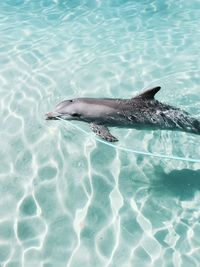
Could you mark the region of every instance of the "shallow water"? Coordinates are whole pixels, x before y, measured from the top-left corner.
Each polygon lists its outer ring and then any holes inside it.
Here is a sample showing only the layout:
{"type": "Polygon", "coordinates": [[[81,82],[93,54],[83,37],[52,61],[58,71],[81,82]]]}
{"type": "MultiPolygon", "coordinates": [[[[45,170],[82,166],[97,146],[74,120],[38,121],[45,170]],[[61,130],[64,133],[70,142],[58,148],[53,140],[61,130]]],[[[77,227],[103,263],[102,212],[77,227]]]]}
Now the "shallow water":
{"type": "MultiPolygon", "coordinates": [[[[1,109],[0,142],[0,266],[11,267],[28,266],[60,267],[91,266],[128,267],[154,266],[173,267],[191,267],[200,265],[200,214],[199,210],[200,192],[200,163],[194,163],[156,158],[128,153],[98,142],[92,134],[87,135],[64,122],[44,120],[44,113],[51,110],[54,105],[62,99],[81,96],[98,97],[130,97],[151,86],[161,85],[162,89],[156,97],[161,101],[181,107],[198,118],[200,107],[199,85],[200,81],[200,61],[198,56],[200,39],[199,22],[200,8],[199,1],[138,1],[112,0],[108,1],[22,0],[5,0],[0,2],[0,105],[1,109]]],[[[142,131],[122,129],[112,129],[112,133],[120,139],[119,145],[127,148],[166,155],[200,159],[199,136],[169,131],[142,131]]],[[[82,123],[74,123],[86,131],[90,132],[88,126],[82,123]]]]}

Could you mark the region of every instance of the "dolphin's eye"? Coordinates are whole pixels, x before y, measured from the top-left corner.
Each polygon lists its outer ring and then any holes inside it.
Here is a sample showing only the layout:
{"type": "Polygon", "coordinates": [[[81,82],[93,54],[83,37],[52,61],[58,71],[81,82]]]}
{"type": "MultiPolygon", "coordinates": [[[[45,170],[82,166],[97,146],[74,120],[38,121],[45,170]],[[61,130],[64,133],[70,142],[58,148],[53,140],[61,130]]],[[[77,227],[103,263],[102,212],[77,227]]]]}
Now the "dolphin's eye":
{"type": "Polygon", "coordinates": [[[80,117],[82,115],[79,113],[73,113],[72,116],[75,117],[80,117]]]}
{"type": "Polygon", "coordinates": [[[73,102],[73,100],[69,100],[69,102],[73,102]]]}

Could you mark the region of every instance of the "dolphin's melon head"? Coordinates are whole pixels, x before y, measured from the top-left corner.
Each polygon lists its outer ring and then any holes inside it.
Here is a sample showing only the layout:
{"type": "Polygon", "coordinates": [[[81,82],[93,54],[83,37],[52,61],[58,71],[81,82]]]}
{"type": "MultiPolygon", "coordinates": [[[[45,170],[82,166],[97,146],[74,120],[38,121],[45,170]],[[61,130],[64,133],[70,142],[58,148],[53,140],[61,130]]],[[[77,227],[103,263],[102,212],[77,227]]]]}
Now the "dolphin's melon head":
{"type": "Polygon", "coordinates": [[[55,120],[61,118],[67,120],[75,120],[80,119],[81,115],[81,105],[78,99],[71,99],[69,100],[65,100],[56,105],[55,109],[52,111],[45,114],[47,120],[55,120]]]}

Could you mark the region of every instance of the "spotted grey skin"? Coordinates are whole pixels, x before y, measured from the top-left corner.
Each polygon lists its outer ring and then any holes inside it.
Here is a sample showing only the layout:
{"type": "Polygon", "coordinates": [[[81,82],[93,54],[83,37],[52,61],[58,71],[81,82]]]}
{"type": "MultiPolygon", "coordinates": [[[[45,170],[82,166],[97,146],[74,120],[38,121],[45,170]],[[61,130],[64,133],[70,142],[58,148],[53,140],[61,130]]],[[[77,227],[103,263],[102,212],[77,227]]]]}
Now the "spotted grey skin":
{"type": "Polygon", "coordinates": [[[111,134],[108,127],[121,127],[141,129],[154,129],[177,130],[196,134],[200,134],[200,121],[192,117],[186,112],[180,109],[160,102],[154,99],[155,94],[162,88],[160,87],[155,87],[146,91],[141,94],[130,99],[122,99],[102,98],[98,99],[94,98],[78,98],[70,100],[66,100],[61,102],[56,106],[54,111],[46,114],[46,120],[56,119],[77,120],[90,123],[90,128],[95,134],[108,141],[114,142],[119,140],[111,134]]]}

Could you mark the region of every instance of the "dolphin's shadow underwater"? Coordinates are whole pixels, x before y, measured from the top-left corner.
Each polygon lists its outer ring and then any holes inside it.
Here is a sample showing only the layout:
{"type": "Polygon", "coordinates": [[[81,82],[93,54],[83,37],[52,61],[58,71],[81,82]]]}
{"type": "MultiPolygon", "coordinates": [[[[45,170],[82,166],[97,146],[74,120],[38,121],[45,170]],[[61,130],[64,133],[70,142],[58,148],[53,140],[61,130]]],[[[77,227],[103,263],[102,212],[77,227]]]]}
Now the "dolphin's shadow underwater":
{"type": "Polygon", "coordinates": [[[153,182],[152,187],[152,191],[156,192],[160,191],[163,197],[164,192],[172,196],[179,197],[181,201],[182,200],[188,200],[193,198],[195,194],[196,191],[200,191],[200,169],[198,170],[185,169],[179,170],[174,170],[169,173],[166,173],[160,166],[157,171],[156,169],[155,175],[160,178],[159,179],[159,180],[153,182]]]}
{"type": "Polygon", "coordinates": [[[51,120],[55,120],[61,118],[67,120],[74,120],[83,121],[89,123],[92,131],[103,139],[110,142],[115,142],[119,140],[111,134],[108,127],[120,127],[142,129],[150,129],[175,130],[187,132],[195,134],[200,134],[200,121],[193,117],[188,113],[180,109],[160,102],[154,98],[156,93],[162,88],[158,86],[148,90],[130,99],[94,98],[77,98],[60,102],[55,108],[55,110],[46,114],[46,119],[51,120]]]}

